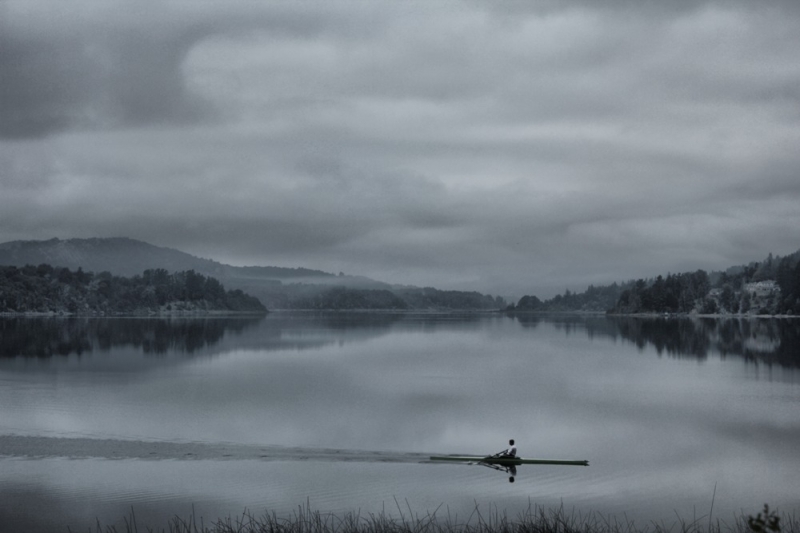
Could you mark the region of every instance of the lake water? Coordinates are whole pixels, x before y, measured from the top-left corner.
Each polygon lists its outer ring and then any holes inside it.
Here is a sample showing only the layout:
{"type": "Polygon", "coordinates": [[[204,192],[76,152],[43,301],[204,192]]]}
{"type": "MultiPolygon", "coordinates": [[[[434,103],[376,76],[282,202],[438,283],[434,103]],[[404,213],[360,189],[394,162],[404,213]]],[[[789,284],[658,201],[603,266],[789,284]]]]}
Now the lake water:
{"type": "Polygon", "coordinates": [[[87,531],[97,523],[117,526],[133,510],[138,524],[163,527],[172,515],[202,517],[206,522],[247,511],[289,517],[301,506],[324,512],[456,517],[465,522],[475,510],[515,517],[533,505],[631,520],[643,525],[707,517],[713,500],[713,517],[730,523],[739,514],[756,514],[765,502],[786,512],[800,511],[800,320],[612,319],[604,317],[510,317],[501,315],[273,314],[263,318],[163,319],[0,319],[0,531],[87,531]],[[589,466],[520,466],[513,484],[506,474],[479,465],[430,463],[433,454],[487,454],[502,450],[513,437],[522,457],[591,461],[589,466]]]}

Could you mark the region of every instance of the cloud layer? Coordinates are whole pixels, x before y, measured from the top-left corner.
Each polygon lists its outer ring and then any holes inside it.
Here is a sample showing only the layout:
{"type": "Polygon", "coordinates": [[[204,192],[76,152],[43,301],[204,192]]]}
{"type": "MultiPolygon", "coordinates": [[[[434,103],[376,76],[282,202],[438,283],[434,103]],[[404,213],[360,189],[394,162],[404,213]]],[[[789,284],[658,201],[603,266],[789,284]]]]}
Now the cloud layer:
{"type": "Polygon", "coordinates": [[[92,1],[60,2],[8,0],[0,4],[0,240],[123,235],[237,264],[297,265],[371,276],[383,280],[515,295],[533,292],[545,297],[565,289],[698,268],[718,268],[800,248],[800,91],[800,12],[793,1],[755,8],[744,2],[628,2],[515,2],[270,2],[92,1]]]}

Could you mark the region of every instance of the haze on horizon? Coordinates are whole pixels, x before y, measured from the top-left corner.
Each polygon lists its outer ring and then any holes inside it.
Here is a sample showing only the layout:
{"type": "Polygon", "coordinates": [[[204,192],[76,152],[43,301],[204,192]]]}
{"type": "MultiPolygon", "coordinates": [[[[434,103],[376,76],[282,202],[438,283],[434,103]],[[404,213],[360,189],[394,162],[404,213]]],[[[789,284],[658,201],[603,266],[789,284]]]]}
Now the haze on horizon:
{"type": "Polygon", "coordinates": [[[532,293],[546,298],[564,290],[700,268],[718,269],[800,249],[800,1],[550,1],[247,1],[3,0],[0,9],[0,240],[125,236],[235,265],[296,266],[366,276],[385,281],[515,296],[532,293]]]}

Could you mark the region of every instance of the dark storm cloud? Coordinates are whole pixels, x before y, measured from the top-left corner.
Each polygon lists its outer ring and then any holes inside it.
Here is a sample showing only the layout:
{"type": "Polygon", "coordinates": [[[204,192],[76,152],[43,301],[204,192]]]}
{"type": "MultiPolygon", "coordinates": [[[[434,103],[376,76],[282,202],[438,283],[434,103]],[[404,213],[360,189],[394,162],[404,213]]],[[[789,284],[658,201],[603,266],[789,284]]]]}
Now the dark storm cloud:
{"type": "Polygon", "coordinates": [[[186,12],[165,2],[151,1],[136,3],[115,1],[107,3],[75,2],[68,10],[57,3],[43,2],[27,11],[14,1],[0,7],[0,70],[4,78],[0,94],[0,138],[33,138],[72,128],[98,128],[148,124],[193,122],[209,116],[213,110],[213,103],[204,100],[187,89],[181,68],[187,53],[197,43],[210,35],[229,31],[240,32],[253,28],[268,29],[273,32],[306,35],[319,31],[320,15],[293,12],[285,9],[243,10],[234,4],[228,9],[208,9],[208,4],[186,12]]]}
{"type": "Polygon", "coordinates": [[[68,11],[61,3],[7,1],[1,4],[0,59],[0,138],[2,239],[125,235],[235,263],[300,265],[402,282],[514,294],[556,291],[685,269],[720,268],[798,249],[800,221],[798,154],[800,11],[793,2],[756,7],[746,2],[372,2],[75,2],[68,11]]]}
{"type": "Polygon", "coordinates": [[[19,30],[6,20],[0,34],[0,69],[3,73],[3,90],[0,102],[0,135],[6,138],[23,138],[36,137],[73,127],[92,127],[122,124],[189,120],[201,116],[201,108],[186,91],[179,69],[184,56],[194,37],[188,32],[182,35],[147,33],[145,29],[121,30],[76,27],[77,32],[59,31],[37,34],[19,30]]]}

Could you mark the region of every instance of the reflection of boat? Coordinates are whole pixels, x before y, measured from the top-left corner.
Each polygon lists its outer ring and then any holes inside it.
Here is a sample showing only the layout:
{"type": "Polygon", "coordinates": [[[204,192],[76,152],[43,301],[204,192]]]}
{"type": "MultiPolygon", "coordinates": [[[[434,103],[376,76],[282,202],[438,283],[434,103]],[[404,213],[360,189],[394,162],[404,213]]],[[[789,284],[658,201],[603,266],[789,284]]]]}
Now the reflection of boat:
{"type": "Polygon", "coordinates": [[[430,461],[440,461],[459,462],[491,464],[505,466],[512,466],[526,464],[554,465],[589,466],[588,460],[571,461],[539,459],[527,459],[518,457],[502,456],[462,456],[448,455],[446,456],[431,456],[430,461]]]}

